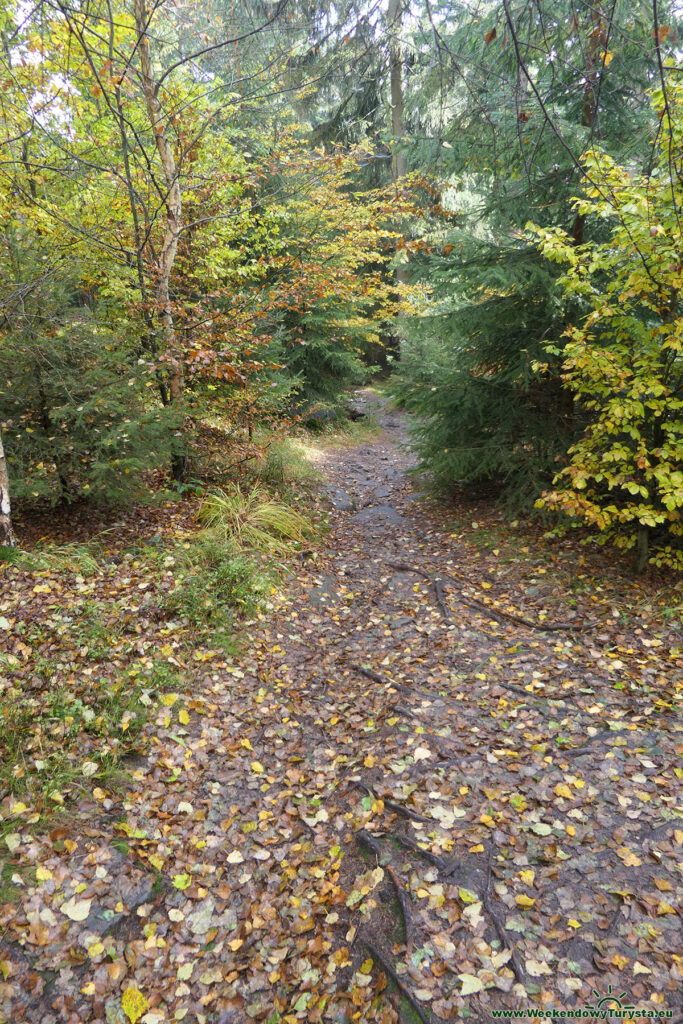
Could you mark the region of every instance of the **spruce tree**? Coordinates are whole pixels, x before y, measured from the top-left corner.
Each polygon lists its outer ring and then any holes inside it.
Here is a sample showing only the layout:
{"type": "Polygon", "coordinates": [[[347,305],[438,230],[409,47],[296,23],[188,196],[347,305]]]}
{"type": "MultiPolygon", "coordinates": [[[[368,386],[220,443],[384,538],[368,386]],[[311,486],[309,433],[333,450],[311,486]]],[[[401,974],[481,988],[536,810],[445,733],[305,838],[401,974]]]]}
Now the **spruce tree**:
{"type": "Polygon", "coordinates": [[[593,144],[641,166],[648,158],[657,123],[649,111],[645,95],[656,65],[649,5],[639,0],[628,7],[559,2],[550,8],[513,2],[488,5],[481,20],[463,19],[449,1],[431,6],[415,36],[410,117],[417,140],[408,159],[431,163],[442,179],[444,215],[432,228],[432,255],[423,257],[413,270],[433,287],[433,315],[404,324],[404,362],[395,389],[402,402],[418,413],[415,441],[424,466],[444,485],[493,483],[514,504],[530,503],[556,468],[582,425],[561,391],[560,360],[549,364],[542,342],[559,335],[578,307],[559,295],[555,268],[543,262],[524,228],[528,221],[568,230],[579,245],[589,238],[599,238],[605,227],[575,215],[571,201],[579,187],[581,153],[593,144]],[[533,366],[539,360],[549,366],[543,377],[533,366]]]}

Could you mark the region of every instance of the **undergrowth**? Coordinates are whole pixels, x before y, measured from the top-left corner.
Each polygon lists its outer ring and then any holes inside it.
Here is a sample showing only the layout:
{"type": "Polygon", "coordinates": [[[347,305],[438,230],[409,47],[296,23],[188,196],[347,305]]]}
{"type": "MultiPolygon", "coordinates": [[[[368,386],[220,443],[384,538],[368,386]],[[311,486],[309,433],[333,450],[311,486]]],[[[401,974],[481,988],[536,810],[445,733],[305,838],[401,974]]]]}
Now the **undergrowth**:
{"type": "Polygon", "coordinates": [[[0,553],[0,834],[11,839],[0,851],[0,890],[8,897],[14,885],[6,859],[18,821],[28,817],[34,828],[47,827],[56,815],[72,814],[76,802],[98,800],[126,786],[128,757],[145,752],[148,728],[155,715],[158,697],[165,691],[185,692],[194,685],[203,653],[218,650],[232,658],[238,653],[240,621],[254,616],[269,600],[290,552],[312,543],[314,528],[295,506],[306,506],[318,473],[306,437],[264,440],[261,454],[208,490],[196,509],[196,528],[188,528],[188,502],[196,502],[197,486],[168,508],[152,540],[118,541],[113,526],[87,542],[41,543],[29,550],[5,549],[0,553]]]}

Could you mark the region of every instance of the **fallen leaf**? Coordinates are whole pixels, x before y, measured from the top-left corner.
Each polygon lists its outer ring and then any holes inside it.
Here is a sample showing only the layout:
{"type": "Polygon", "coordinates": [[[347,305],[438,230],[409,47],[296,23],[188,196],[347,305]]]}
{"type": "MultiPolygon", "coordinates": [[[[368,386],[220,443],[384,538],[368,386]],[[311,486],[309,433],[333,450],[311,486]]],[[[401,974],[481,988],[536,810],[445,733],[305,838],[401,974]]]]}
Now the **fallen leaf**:
{"type": "Polygon", "coordinates": [[[643,861],[626,846],[617,847],[617,854],[626,866],[640,866],[643,861]]]}
{"type": "Polygon", "coordinates": [[[149,1007],[149,1003],[145,996],[136,988],[129,987],[124,992],[121,999],[121,1004],[124,1012],[131,1024],[135,1024],[143,1015],[149,1007]]]}
{"type": "Polygon", "coordinates": [[[482,981],[476,976],[469,974],[460,974],[458,976],[462,983],[460,991],[461,995],[475,994],[483,990],[484,986],[482,981]]]}
{"type": "Polygon", "coordinates": [[[61,904],[59,910],[73,921],[78,922],[85,920],[88,916],[91,908],[92,899],[77,900],[75,897],[73,897],[61,904]]]}

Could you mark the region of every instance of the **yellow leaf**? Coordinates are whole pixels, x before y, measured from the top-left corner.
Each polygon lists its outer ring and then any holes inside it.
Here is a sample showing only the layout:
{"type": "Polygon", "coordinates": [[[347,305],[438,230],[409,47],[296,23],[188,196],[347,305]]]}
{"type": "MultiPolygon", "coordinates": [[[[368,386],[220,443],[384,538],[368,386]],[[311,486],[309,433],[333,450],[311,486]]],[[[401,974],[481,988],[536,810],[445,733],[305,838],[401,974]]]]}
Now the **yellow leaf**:
{"type": "Polygon", "coordinates": [[[369,975],[372,971],[373,965],[373,961],[370,957],[363,962],[360,968],[360,973],[365,975],[369,975]]]}
{"type": "Polygon", "coordinates": [[[179,699],[179,695],[176,693],[168,693],[160,696],[160,701],[163,705],[171,707],[179,699]]]}
{"type": "Polygon", "coordinates": [[[676,909],[668,903],[664,901],[660,901],[658,905],[657,910],[658,915],[676,914],[676,909]]]}
{"type": "Polygon", "coordinates": [[[568,922],[568,926],[574,929],[578,929],[581,927],[581,923],[575,919],[571,918],[569,918],[567,924],[568,922]]]}
{"type": "Polygon", "coordinates": [[[520,877],[525,884],[530,887],[533,885],[535,877],[535,869],[528,869],[520,871],[520,877]]]}
{"type": "Polygon", "coordinates": [[[572,799],[572,793],[569,787],[564,783],[558,783],[554,788],[555,795],[569,799],[572,799]]]}
{"type": "Polygon", "coordinates": [[[248,738],[243,738],[240,742],[241,746],[246,749],[253,752],[253,748],[248,738]]]}
{"type": "Polygon", "coordinates": [[[482,981],[477,976],[466,974],[462,974],[458,976],[462,984],[460,992],[461,995],[465,995],[474,994],[482,991],[484,986],[482,981]]]}
{"type": "Polygon", "coordinates": [[[46,881],[52,878],[52,873],[47,867],[39,866],[36,871],[36,877],[38,881],[46,881]]]}
{"type": "Polygon", "coordinates": [[[189,723],[190,717],[188,711],[182,708],[179,712],[178,717],[181,724],[185,725],[189,723]]]}
{"type": "Polygon", "coordinates": [[[255,773],[260,774],[264,772],[264,768],[262,764],[258,761],[252,761],[251,766],[252,769],[255,773]]]}
{"type": "Polygon", "coordinates": [[[530,897],[525,894],[520,894],[515,896],[515,901],[517,905],[523,908],[528,909],[532,907],[535,904],[536,900],[530,897]]]}
{"type": "Polygon", "coordinates": [[[237,951],[243,944],[243,940],[239,939],[235,939],[228,942],[228,944],[232,951],[237,951]]]}
{"type": "Polygon", "coordinates": [[[638,961],[636,961],[633,966],[633,972],[635,975],[644,974],[652,974],[651,970],[649,969],[638,961]]]}
{"type": "Polygon", "coordinates": [[[368,754],[364,760],[364,766],[368,768],[373,768],[376,763],[376,759],[372,754],[368,754]]]}
{"type": "Polygon", "coordinates": [[[610,51],[602,51],[601,56],[604,66],[608,67],[614,57],[614,53],[610,51]]]}
{"type": "Polygon", "coordinates": [[[575,836],[576,832],[576,831],[575,827],[571,825],[567,825],[566,830],[567,834],[571,836],[575,836]]]}
{"type": "Polygon", "coordinates": [[[482,844],[478,844],[469,848],[469,852],[471,853],[475,853],[484,852],[484,847],[482,844]]]}
{"type": "Polygon", "coordinates": [[[142,993],[137,989],[129,987],[124,992],[122,996],[121,1003],[123,1009],[131,1024],[135,1024],[143,1015],[149,1007],[148,1001],[142,993]]]}
{"type": "Polygon", "coordinates": [[[622,860],[626,866],[640,866],[642,863],[641,859],[636,855],[626,846],[617,847],[617,854],[622,860]]]}
{"type": "Polygon", "coordinates": [[[462,901],[466,904],[471,904],[477,902],[478,898],[476,894],[469,890],[465,888],[459,887],[459,895],[462,901]]]}

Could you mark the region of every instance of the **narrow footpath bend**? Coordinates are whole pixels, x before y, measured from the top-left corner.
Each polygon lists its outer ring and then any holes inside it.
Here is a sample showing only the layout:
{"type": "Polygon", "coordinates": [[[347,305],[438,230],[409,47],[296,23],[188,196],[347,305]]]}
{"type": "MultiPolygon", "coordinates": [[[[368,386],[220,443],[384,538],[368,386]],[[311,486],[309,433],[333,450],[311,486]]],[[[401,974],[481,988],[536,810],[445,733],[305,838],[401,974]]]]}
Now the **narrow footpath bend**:
{"type": "MultiPolygon", "coordinates": [[[[103,822],[38,860],[47,867],[5,926],[0,996],[11,1024],[163,1022],[394,1021],[489,1020],[500,1009],[583,1007],[612,994],[626,1003],[681,1019],[680,862],[683,826],[674,819],[675,765],[682,738],[668,699],[672,678],[644,675],[642,695],[614,686],[620,676],[607,632],[541,631],[476,604],[494,594],[505,610],[506,574],[479,565],[417,497],[409,483],[403,415],[380,406],[381,435],[357,447],[330,450],[324,467],[331,504],[331,529],[318,560],[304,561],[285,603],[265,623],[252,627],[248,656],[227,671],[207,669],[192,698],[160,706],[150,758],[137,772],[138,788],[103,822]]],[[[632,636],[634,666],[647,637],[632,636]]],[[[517,614],[538,621],[537,611],[517,607],[517,614]]]]}

